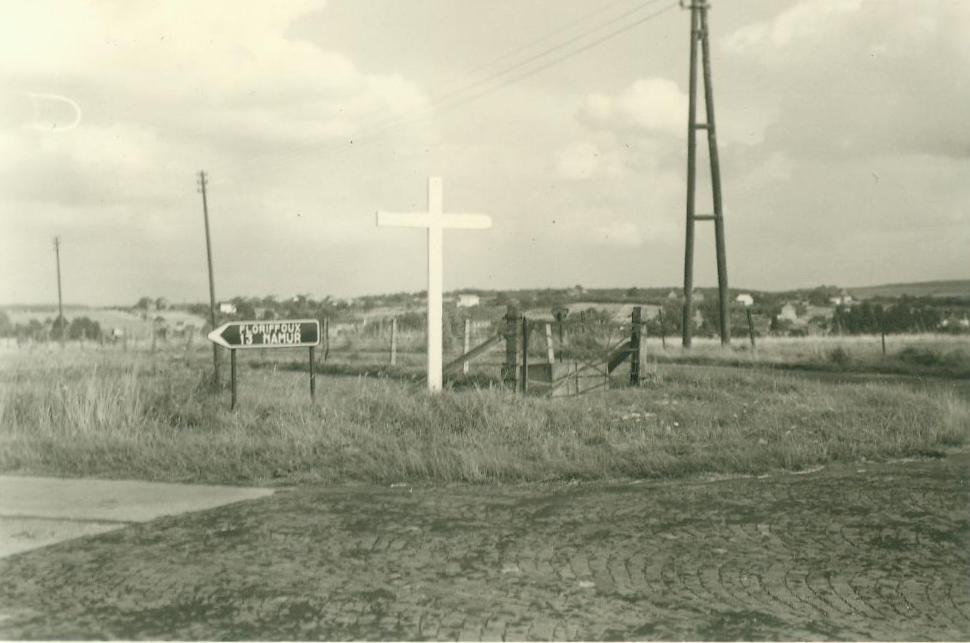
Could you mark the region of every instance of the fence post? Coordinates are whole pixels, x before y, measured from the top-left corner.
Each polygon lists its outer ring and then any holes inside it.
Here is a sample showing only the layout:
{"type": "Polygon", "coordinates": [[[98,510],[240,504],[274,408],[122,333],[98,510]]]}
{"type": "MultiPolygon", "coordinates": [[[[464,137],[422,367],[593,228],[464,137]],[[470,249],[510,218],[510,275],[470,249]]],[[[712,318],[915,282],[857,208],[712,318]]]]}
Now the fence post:
{"type": "Polygon", "coordinates": [[[554,364],[555,360],[555,354],[553,342],[552,327],[551,323],[547,322],[545,325],[545,339],[547,351],[547,358],[549,365],[554,364]]]}
{"type": "Polygon", "coordinates": [[[390,366],[396,366],[397,341],[397,322],[396,317],[392,317],[391,321],[390,336],[390,366]]]}
{"type": "Polygon", "coordinates": [[[659,309],[659,319],[661,330],[661,336],[662,346],[663,350],[666,350],[666,333],[665,320],[662,305],[659,309]]]}
{"type": "Polygon", "coordinates": [[[558,339],[561,351],[563,345],[565,341],[564,324],[564,320],[566,312],[560,310],[556,310],[554,314],[556,318],[558,339]]]}
{"type": "Polygon", "coordinates": [[[882,355],[885,356],[886,354],[886,338],[885,327],[881,325],[881,341],[882,355]]]}
{"type": "Polygon", "coordinates": [[[516,306],[509,304],[504,318],[506,322],[505,337],[506,349],[505,364],[502,370],[502,381],[511,385],[513,390],[517,390],[517,372],[518,368],[517,359],[519,322],[519,318],[516,306]]]}
{"type": "Polygon", "coordinates": [[[324,345],[323,356],[323,362],[326,363],[329,356],[330,350],[330,335],[329,331],[330,323],[329,317],[324,318],[323,331],[323,341],[324,345]]]}
{"type": "MultiPolygon", "coordinates": [[[[464,318],[464,333],[463,354],[467,354],[470,350],[471,346],[471,322],[470,318],[464,318]]],[[[462,369],[463,375],[469,375],[470,364],[467,360],[463,362],[462,369]]]]}
{"type": "Polygon", "coordinates": [[[755,331],[754,333],[753,321],[751,311],[749,307],[746,307],[745,310],[748,328],[750,343],[752,350],[756,350],[755,331]]]}
{"type": "Polygon", "coordinates": [[[641,335],[642,327],[641,322],[642,308],[639,306],[634,306],[632,310],[631,321],[630,360],[630,384],[633,386],[639,386],[640,382],[640,357],[641,335]]]}
{"type": "Polygon", "coordinates": [[[528,318],[524,314],[522,317],[522,363],[521,390],[523,394],[528,393],[528,363],[529,335],[530,331],[528,318]]]}

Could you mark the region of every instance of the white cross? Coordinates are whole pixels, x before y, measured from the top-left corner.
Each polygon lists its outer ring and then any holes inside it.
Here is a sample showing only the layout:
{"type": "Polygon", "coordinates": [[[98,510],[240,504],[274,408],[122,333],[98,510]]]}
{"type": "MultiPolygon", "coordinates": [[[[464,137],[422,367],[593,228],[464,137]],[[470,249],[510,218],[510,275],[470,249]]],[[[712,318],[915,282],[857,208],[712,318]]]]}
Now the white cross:
{"type": "Polygon", "coordinates": [[[428,275],[427,300],[428,309],[427,350],[427,378],[429,391],[440,391],[442,384],[442,293],[443,271],[443,228],[486,229],[491,227],[492,221],[488,215],[463,213],[443,215],[442,181],[441,177],[428,177],[428,212],[406,213],[377,212],[377,226],[422,227],[427,229],[428,275]]]}

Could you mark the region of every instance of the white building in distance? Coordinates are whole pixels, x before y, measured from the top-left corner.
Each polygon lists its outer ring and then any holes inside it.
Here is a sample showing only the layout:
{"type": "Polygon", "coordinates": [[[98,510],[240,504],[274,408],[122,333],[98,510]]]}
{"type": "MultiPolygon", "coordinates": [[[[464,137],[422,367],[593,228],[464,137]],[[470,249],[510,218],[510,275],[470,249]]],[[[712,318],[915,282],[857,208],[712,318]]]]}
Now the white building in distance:
{"type": "Polygon", "coordinates": [[[465,308],[477,306],[480,304],[480,297],[476,294],[458,294],[457,307],[461,308],[465,308]]]}

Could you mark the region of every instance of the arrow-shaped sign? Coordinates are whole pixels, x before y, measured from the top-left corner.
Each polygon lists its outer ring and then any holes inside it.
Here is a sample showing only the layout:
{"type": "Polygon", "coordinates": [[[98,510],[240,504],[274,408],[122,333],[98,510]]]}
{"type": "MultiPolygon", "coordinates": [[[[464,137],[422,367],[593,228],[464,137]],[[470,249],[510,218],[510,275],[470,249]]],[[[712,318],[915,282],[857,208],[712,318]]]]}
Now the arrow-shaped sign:
{"type": "Polygon", "coordinates": [[[305,319],[301,320],[241,321],[228,322],[211,331],[207,336],[210,341],[229,349],[309,347],[318,345],[320,341],[320,325],[318,320],[305,319]]]}

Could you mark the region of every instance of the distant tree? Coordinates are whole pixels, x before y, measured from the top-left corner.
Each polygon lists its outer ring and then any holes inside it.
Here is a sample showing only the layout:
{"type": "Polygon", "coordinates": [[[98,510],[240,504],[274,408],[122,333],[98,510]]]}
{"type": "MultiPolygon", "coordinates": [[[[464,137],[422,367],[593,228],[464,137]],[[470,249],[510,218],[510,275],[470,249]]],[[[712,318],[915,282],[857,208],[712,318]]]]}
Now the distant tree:
{"type": "Polygon", "coordinates": [[[78,317],[71,320],[68,330],[68,337],[73,340],[83,339],[94,340],[101,339],[102,331],[99,323],[86,317],[78,317]]]}
{"type": "Polygon", "coordinates": [[[239,319],[255,319],[255,307],[253,301],[242,297],[236,297],[230,300],[236,307],[236,312],[234,316],[239,319]]]}
{"type": "Polygon", "coordinates": [[[54,339],[59,339],[63,336],[67,336],[69,329],[69,323],[66,318],[62,316],[59,316],[50,323],[50,336],[54,339]]]}
{"type": "Polygon", "coordinates": [[[135,309],[146,310],[153,305],[154,301],[152,298],[146,296],[139,299],[135,306],[135,309]]]}
{"type": "Polygon", "coordinates": [[[7,337],[11,336],[15,334],[15,326],[11,321],[6,311],[0,310],[0,336],[7,337]]]}
{"type": "Polygon", "coordinates": [[[829,305],[831,298],[839,296],[841,291],[835,286],[824,285],[815,288],[807,294],[807,300],[812,305],[820,306],[829,305]]]}
{"type": "Polygon", "coordinates": [[[45,327],[41,322],[36,319],[31,319],[25,327],[25,329],[27,336],[38,341],[46,339],[46,334],[45,327]]]}

